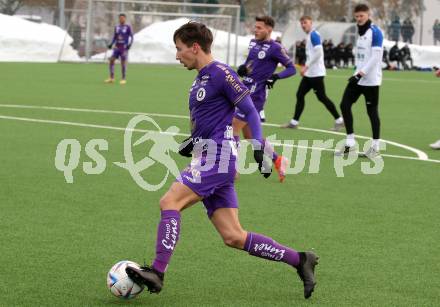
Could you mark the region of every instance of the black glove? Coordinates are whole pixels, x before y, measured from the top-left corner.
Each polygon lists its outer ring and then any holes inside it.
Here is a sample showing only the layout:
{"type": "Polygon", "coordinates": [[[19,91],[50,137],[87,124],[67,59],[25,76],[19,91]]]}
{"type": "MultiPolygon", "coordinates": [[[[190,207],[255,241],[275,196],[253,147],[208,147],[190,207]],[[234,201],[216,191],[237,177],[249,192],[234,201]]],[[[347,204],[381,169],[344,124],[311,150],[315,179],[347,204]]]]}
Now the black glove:
{"type": "Polygon", "coordinates": [[[186,157],[192,157],[192,153],[194,145],[191,137],[189,137],[186,139],[180,144],[179,149],[179,154],[186,157]]]}
{"type": "Polygon", "coordinates": [[[261,149],[257,149],[255,150],[254,151],[254,158],[255,160],[258,164],[258,169],[263,176],[267,179],[271,175],[272,171],[272,169],[267,163],[264,159],[264,151],[261,149]]]}
{"type": "Polygon", "coordinates": [[[128,51],[131,47],[131,45],[127,45],[126,48],[128,51]]]}
{"type": "Polygon", "coordinates": [[[109,44],[108,47],[108,49],[112,49],[112,45],[114,44],[109,44]]]}
{"type": "Polygon", "coordinates": [[[357,85],[359,81],[362,77],[362,75],[358,73],[359,74],[357,74],[353,76],[348,79],[349,84],[353,85],[357,85]]]}
{"type": "Polygon", "coordinates": [[[237,74],[241,77],[242,77],[246,76],[248,72],[247,69],[246,65],[244,64],[243,64],[239,66],[237,70],[237,74]]]}
{"type": "Polygon", "coordinates": [[[280,77],[276,74],[273,74],[266,82],[266,86],[270,89],[272,89],[273,88],[275,83],[279,78],[280,77]]]}

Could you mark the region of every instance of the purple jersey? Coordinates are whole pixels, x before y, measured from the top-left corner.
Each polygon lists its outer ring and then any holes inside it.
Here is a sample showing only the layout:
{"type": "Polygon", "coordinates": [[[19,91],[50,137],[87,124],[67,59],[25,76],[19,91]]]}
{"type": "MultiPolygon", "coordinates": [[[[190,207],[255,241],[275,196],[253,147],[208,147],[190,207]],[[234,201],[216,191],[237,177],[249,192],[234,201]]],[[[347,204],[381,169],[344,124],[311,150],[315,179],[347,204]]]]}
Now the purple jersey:
{"type": "Polygon", "coordinates": [[[191,135],[194,140],[201,139],[210,139],[221,145],[224,139],[232,140],[232,120],[236,105],[248,95],[249,91],[236,74],[230,67],[217,61],[213,61],[202,69],[197,76],[190,90],[189,100],[189,104],[191,123],[191,135]]]}
{"type": "Polygon", "coordinates": [[[260,41],[252,39],[249,45],[249,53],[245,63],[248,68],[248,75],[243,80],[244,84],[248,86],[253,93],[258,85],[264,85],[267,79],[269,79],[275,71],[278,64],[281,63],[284,67],[292,63],[284,47],[279,43],[273,40],[265,41],[260,41]],[[252,90],[252,85],[255,88],[252,90]]]}
{"type": "Polygon", "coordinates": [[[213,61],[202,69],[197,76],[190,90],[189,101],[191,124],[191,135],[193,142],[199,145],[205,145],[207,140],[212,140],[218,145],[214,148],[215,162],[209,170],[203,169],[210,158],[202,153],[202,159],[197,152],[193,152],[193,158],[190,164],[182,171],[180,181],[197,194],[201,196],[209,217],[219,208],[238,208],[238,202],[234,187],[235,166],[236,158],[235,154],[228,155],[225,161],[220,158],[223,151],[232,152],[236,145],[233,141],[232,120],[236,105],[249,96],[249,91],[236,74],[230,67],[217,61],[213,61]]]}
{"type": "Polygon", "coordinates": [[[133,36],[132,31],[130,26],[126,24],[120,24],[115,27],[114,32],[113,41],[112,39],[112,44],[116,44],[116,47],[121,48],[125,48],[133,43],[133,36]]]}

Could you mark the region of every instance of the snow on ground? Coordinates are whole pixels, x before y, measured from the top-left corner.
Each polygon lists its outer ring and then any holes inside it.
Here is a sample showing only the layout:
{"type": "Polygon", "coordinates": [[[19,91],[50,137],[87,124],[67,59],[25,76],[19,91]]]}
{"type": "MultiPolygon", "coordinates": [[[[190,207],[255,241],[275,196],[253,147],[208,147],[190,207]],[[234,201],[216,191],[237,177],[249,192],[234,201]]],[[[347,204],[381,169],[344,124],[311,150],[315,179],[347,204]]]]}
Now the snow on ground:
{"type": "MultiPolygon", "coordinates": [[[[182,25],[188,22],[190,19],[182,18],[159,22],[150,25],[140,31],[134,35],[134,42],[129,54],[129,61],[143,63],[178,63],[175,58],[175,48],[173,40],[174,31],[182,25]]],[[[212,51],[216,59],[226,63],[227,56],[228,32],[223,31],[211,28],[214,36],[212,51]]],[[[238,36],[238,63],[244,62],[250,38],[249,36],[238,36]]],[[[235,48],[235,34],[230,34],[230,56],[229,63],[233,64],[235,48]]],[[[98,54],[91,58],[98,61],[104,59],[104,54],[98,54]]],[[[107,57],[111,57],[111,51],[108,50],[107,57]]]]}
{"type": "MultiPolygon", "coordinates": [[[[17,17],[0,14],[0,61],[50,62],[57,62],[60,55],[62,61],[81,61],[77,52],[70,45],[73,40],[65,31],[56,26],[43,23],[35,23],[17,17]]],[[[175,59],[175,48],[173,40],[173,31],[190,20],[185,18],[177,19],[154,23],[134,35],[134,43],[129,55],[129,62],[148,63],[178,63],[175,59]]],[[[428,46],[410,45],[415,66],[424,67],[440,66],[440,47],[434,46],[428,46]]],[[[216,59],[226,63],[227,56],[228,32],[210,28],[214,34],[213,53],[216,59]]],[[[244,63],[249,42],[252,36],[238,36],[238,55],[237,64],[244,63]]],[[[235,41],[235,34],[230,33],[230,53],[229,64],[234,64],[235,41]]],[[[104,53],[93,56],[91,61],[104,61],[104,53]]],[[[388,50],[393,46],[394,42],[385,40],[384,45],[388,50]]],[[[280,36],[279,32],[273,34],[273,38],[280,36]]],[[[111,55],[111,51],[107,51],[107,58],[111,55]]],[[[399,47],[403,47],[403,43],[399,43],[399,47]]]]}
{"type": "MultiPolygon", "coordinates": [[[[413,59],[414,65],[419,67],[426,68],[431,68],[434,66],[440,66],[440,46],[424,46],[409,44],[409,47],[411,51],[411,55],[413,59]]],[[[386,47],[388,51],[395,45],[395,42],[387,40],[384,40],[384,47],[386,47]]],[[[402,42],[399,42],[398,47],[401,48],[406,44],[402,42]]]]}
{"type": "Polygon", "coordinates": [[[0,14],[0,61],[39,62],[57,62],[59,57],[62,45],[65,39],[64,46],[62,52],[62,60],[71,61],[79,61],[80,59],[77,52],[70,46],[72,39],[64,30],[56,26],[43,23],[36,23],[28,21],[18,17],[0,14]]]}

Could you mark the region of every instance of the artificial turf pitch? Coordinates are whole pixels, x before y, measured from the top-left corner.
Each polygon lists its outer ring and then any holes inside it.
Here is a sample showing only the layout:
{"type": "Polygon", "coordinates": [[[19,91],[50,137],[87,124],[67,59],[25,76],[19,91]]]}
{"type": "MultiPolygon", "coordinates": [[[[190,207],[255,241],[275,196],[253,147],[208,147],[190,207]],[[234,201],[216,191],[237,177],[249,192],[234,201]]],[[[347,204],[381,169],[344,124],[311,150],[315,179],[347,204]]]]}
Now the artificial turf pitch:
{"type": "MultiPolygon", "coordinates": [[[[314,249],[321,258],[316,271],[318,284],[312,298],[306,302],[302,295],[302,285],[293,269],[284,264],[265,261],[226,247],[207,218],[203,206],[199,204],[183,213],[181,237],[166,276],[164,289],[160,295],[150,295],[146,292],[128,303],[113,297],[106,287],[106,273],[113,264],[123,259],[149,263],[154,255],[156,228],[159,217],[158,201],[174,179],[169,178],[167,184],[156,192],[145,191],[137,186],[127,171],[112,163],[124,161],[122,130],[29,121],[35,119],[99,125],[124,128],[134,114],[97,113],[45,108],[16,108],[20,105],[188,115],[187,95],[195,74],[173,65],[129,65],[127,86],[107,85],[102,82],[107,75],[107,65],[0,63],[0,157],[0,306],[100,306],[104,305],[191,306],[440,306],[440,251],[439,202],[440,163],[384,156],[384,169],[379,175],[366,175],[361,172],[361,160],[345,168],[343,178],[337,178],[331,152],[323,151],[318,173],[309,174],[310,149],[304,171],[287,177],[283,184],[279,184],[275,175],[266,180],[260,174],[242,175],[236,185],[241,208],[240,215],[243,228],[271,236],[276,240],[299,250],[314,249]],[[79,166],[73,171],[73,184],[66,183],[63,174],[55,168],[55,153],[58,143],[64,139],[78,139],[82,148],[79,166]],[[90,139],[108,140],[108,150],[101,152],[107,162],[105,171],[98,175],[85,175],[82,162],[91,161],[83,149],[90,139]]],[[[431,150],[427,145],[440,138],[438,89],[440,81],[430,74],[411,72],[385,72],[380,95],[380,114],[382,122],[382,138],[419,149],[435,160],[440,160],[440,152],[431,150]]],[[[268,123],[285,123],[292,115],[299,76],[278,81],[270,95],[266,110],[268,123]]],[[[306,98],[306,108],[300,123],[304,127],[327,129],[332,126],[332,118],[311,92],[306,98]]],[[[305,140],[341,140],[343,136],[308,130],[284,130],[271,126],[264,126],[265,135],[276,134],[278,139],[305,140]]],[[[326,82],[328,95],[338,106],[350,70],[328,71],[326,82]]],[[[371,132],[362,98],[354,107],[355,133],[368,136],[371,132]]],[[[152,116],[163,129],[174,124],[187,134],[190,126],[186,118],[152,116]]],[[[162,179],[165,167],[155,165],[142,174],[149,182],[156,183],[162,179]]],[[[388,144],[384,154],[417,158],[416,153],[388,144]]],[[[134,152],[137,160],[148,154],[149,144],[145,144],[134,152]]],[[[181,168],[189,161],[173,154],[181,168]]]]}

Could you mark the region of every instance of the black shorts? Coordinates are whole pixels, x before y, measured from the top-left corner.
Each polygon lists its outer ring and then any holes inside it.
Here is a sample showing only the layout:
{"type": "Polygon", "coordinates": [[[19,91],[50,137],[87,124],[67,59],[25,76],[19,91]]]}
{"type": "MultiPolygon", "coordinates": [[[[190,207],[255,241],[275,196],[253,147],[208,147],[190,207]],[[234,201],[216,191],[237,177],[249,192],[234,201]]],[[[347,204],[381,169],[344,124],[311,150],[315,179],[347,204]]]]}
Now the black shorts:
{"type": "Polygon", "coordinates": [[[356,84],[347,84],[343,97],[342,102],[344,104],[352,104],[356,103],[360,96],[363,95],[367,106],[377,107],[379,102],[379,90],[380,86],[364,86],[356,84]]]}
{"type": "Polygon", "coordinates": [[[325,95],[325,93],[324,76],[316,77],[308,77],[304,76],[301,81],[298,90],[298,94],[301,95],[306,95],[312,88],[316,94],[319,95],[325,95]]]}

